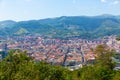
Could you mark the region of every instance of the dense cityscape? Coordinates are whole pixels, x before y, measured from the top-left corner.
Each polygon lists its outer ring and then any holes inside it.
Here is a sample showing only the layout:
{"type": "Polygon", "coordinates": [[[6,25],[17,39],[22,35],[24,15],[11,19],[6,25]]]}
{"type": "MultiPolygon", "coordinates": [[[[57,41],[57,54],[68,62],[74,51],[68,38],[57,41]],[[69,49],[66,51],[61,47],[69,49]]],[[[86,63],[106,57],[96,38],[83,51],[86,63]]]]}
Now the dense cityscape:
{"type": "Polygon", "coordinates": [[[120,0],[0,0],[0,80],[120,80],[120,0]]]}
{"type": "MultiPolygon", "coordinates": [[[[13,49],[17,49],[22,51],[26,51],[28,56],[33,58],[36,61],[45,61],[51,64],[52,65],[59,65],[67,67],[71,70],[77,69],[81,68],[81,67],[89,62],[95,61],[94,60],[97,55],[91,50],[97,48],[95,47],[101,44],[105,44],[109,47],[108,48],[112,50],[112,49],[116,50],[117,53],[120,53],[120,41],[118,41],[117,42],[116,37],[115,35],[107,36],[103,37],[105,38],[89,40],[87,39],[75,38],[66,40],[58,39],[51,39],[45,38],[39,35],[21,35],[23,36],[19,36],[5,37],[0,37],[1,42],[0,45],[0,50],[1,52],[3,51],[5,52],[4,56],[1,54],[0,55],[0,60],[2,60],[3,59],[6,54],[7,56],[7,51],[13,49]]],[[[17,54],[19,53],[14,53],[17,54]]]]}

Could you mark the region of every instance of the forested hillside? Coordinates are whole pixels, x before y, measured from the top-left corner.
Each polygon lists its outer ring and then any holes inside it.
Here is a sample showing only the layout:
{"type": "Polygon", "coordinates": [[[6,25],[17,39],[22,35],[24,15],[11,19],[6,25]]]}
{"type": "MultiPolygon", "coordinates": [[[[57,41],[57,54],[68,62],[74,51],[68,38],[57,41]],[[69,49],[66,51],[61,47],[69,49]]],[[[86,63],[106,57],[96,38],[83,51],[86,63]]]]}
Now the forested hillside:
{"type": "Polygon", "coordinates": [[[64,16],[55,18],[51,18],[38,20],[22,21],[18,22],[12,21],[1,21],[0,24],[0,35],[19,35],[27,33],[35,34],[37,33],[42,35],[46,37],[59,38],[77,37],[86,38],[95,38],[102,37],[108,35],[112,35],[112,34],[120,36],[119,31],[120,33],[120,18],[119,16],[107,15],[102,15],[98,16],[91,16],[93,17],[87,16],[64,16]]]}

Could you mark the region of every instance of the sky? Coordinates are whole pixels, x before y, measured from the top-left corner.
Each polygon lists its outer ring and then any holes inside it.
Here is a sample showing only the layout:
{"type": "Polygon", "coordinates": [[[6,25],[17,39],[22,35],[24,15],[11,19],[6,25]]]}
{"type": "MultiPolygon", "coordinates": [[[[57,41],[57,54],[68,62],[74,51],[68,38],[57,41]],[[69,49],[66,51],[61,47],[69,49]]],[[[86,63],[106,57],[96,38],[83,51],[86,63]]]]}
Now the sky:
{"type": "Polygon", "coordinates": [[[0,0],[0,21],[7,20],[23,21],[24,20],[35,20],[47,18],[51,18],[63,16],[83,16],[81,15],[90,16],[94,16],[98,15],[105,14],[120,15],[120,0],[0,0]]]}

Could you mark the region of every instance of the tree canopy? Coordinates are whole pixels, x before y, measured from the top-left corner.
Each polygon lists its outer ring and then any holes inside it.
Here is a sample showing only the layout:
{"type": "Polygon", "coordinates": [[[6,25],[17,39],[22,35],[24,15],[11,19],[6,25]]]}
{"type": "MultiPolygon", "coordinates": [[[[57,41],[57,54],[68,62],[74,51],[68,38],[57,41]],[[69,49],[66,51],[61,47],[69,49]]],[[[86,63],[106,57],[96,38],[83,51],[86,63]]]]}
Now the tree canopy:
{"type": "Polygon", "coordinates": [[[120,80],[120,71],[118,70],[114,70],[115,64],[112,60],[113,55],[115,52],[114,50],[110,50],[110,49],[105,46],[107,45],[100,45],[94,50],[93,50],[98,56],[96,57],[95,62],[93,65],[86,65],[82,68],[77,70],[71,71],[66,68],[65,68],[61,66],[57,66],[48,64],[49,63],[38,61],[40,62],[36,62],[31,58],[26,55],[26,52],[23,52],[19,50],[13,50],[9,51],[9,55],[4,59],[0,62],[0,80],[120,80]]]}

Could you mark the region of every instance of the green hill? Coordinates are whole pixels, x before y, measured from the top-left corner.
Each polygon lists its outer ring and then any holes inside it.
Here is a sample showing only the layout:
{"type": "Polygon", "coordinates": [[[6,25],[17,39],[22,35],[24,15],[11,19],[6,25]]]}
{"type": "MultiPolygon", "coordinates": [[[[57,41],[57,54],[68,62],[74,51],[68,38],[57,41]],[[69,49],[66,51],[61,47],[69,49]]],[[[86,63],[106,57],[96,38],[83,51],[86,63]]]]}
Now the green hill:
{"type": "MultiPolygon", "coordinates": [[[[8,25],[4,26],[5,27],[1,26],[2,21],[1,23],[0,21],[0,35],[13,35],[13,34],[21,32],[21,29],[25,29],[23,30],[22,30],[24,33],[24,30],[30,33],[34,34],[38,33],[45,36],[45,37],[62,38],[74,37],[89,38],[93,38],[102,37],[108,35],[112,35],[112,34],[120,36],[120,18],[119,16],[107,15],[101,15],[99,16],[69,16],[65,16],[54,18],[52,18],[37,20],[23,21],[19,22],[9,23],[7,22],[6,24],[8,25]]],[[[4,24],[5,25],[5,21],[4,24]]]]}

